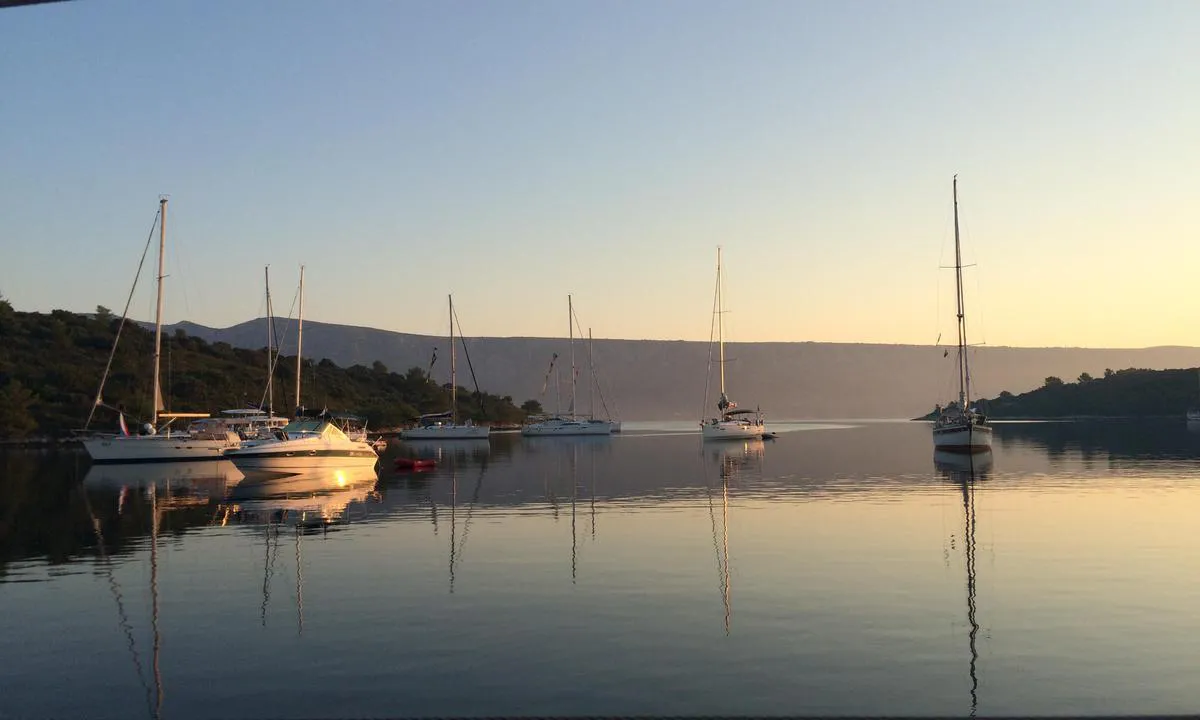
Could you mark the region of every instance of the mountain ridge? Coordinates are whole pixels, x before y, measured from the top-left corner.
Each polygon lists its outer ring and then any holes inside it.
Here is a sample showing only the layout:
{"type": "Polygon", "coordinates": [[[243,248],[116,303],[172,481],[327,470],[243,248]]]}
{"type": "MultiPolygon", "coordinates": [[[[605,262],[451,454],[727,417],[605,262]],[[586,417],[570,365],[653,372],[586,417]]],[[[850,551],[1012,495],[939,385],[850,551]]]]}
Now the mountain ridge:
{"type": "MultiPolygon", "coordinates": [[[[744,407],[761,406],[770,419],[816,419],[834,417],[911,417],[926,411],[933,403],[954,397],[952,348],[937,345],[771,341],[726,343],[728,394],[744,407]]],[[[707,403],[703,402],[710,343],[700,340],[594,339],[593,344],[600,385],[611,414],[632,420],[697,418],[712,413],[716,395],[716,372],[712,372],[707,403]]],[[[1144,368],[1149,370],[1200,366],[1200,348],[1168,345],[1145,348],[1030,348],[987,346],[972,348],[973,386],[978,396],[997,396],[1001,391],[1020,392],[1041,386],[1047,376],[1075,377],[1085,372],[1101,376],[1106,369],[1144,368]]],[[[558,363],[568,363],[567,337],[466,337],[467,349],[481,387],[517,400],[537,399],[549,410],[568,410],[569,373],[560,371],[561,404],[556,399],[554,378],[546,378],[552,355],[558,353],[558,363]]],[[[435,346],[439,354],[432,373],[440,381],[446,380],[447,337],[305,320],[304,356],[317,360],[327,358],[341,366],[383,364],[389,368],[428,367],[435,346]]],[[[266,318],[256,318],[223,329],[186,321],[167,326],[208,340],[250,349],[266,346],[266,318]]],[[[588,413],[587,341],[576,340],[577,411],[588,413]]],[[[284,354],[295,353],[295,323],[276,317],[284,354]]],[[[467,385],[471,381],[460,350],[458,384],[467,385]]],[[[597,396],[595,414],[606,414],[597,396]]]]}

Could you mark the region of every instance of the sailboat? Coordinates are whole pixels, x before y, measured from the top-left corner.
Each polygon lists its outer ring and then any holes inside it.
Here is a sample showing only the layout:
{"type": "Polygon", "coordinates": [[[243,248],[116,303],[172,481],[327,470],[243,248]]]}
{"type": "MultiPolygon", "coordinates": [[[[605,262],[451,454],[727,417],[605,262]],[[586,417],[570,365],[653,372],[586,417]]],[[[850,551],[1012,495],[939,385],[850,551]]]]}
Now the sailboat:
{"type": "Polygon", "coordinates": [[[988,425],[986,416],[970,406],[970,379],[968,360],[962,269],[961,245],[959,227],[957,193],[957,176],[953,176],[953,185],[957,327],[957,355],[958,395],[957,402],[945,408],[939,406],[932,431],[935,448],[939,450],[966,452],[981,452],[990,451],[992,443],[992,428],[988,425]]]}
{"type": "Polygon", "coordinates": [[[574,317],[572,299],[568,294],[569,341],[571,365],[571,386],[570,409],[568,417],[557,416],[525,425],[522,429],[522,436],[564,436],[587,435],[612,435],[613,426],[607,421],[593,421],[577,418],[575,413],[576,407],[577,372],[574,349],[574,317]]]}
{"type": "MultiPolygon", "coordinates": [[[[143,429],[143,434],[130,434],[122,412],[119,417],[120,434],[110,436],[93,437],[83,440],[84,447],[94,463],[125,463],[220,460],[226,450],[239,447],[240,438],[219,421],[194,422],[184,431],[172,432],[171,423],[178,419],[202,419],[210,417],[208,413],[165,413],[160,384],[162,335],[163,283],[165,275],[165,231],[168,199],[162,196],[158,216],[159,238],[153,381],[153,410],[151,420],[143,429]],[[168,421],[162,429],[157,426],[160,420],[168,421]]],[[[110,368],[106,368],[91,412],[103,404],[102,395],[110,368]]]]}
{"type": "Polygon", "coordinates": [[[457,393],[455,337],[454,333],[455,317],[452,296],[448,296],[449,300],[450,328],[449,334],[450,352],[450,379],[451,391],[450,408],[447,412],[423,415],[419,419],[418,427],[405,430],[401,433],[402,439],[442,439],[467,440],[488,439],[490,430],[489,426],[477,426],[468,418],[463,424],[457,421],[457,393]]]}
{"type": "Polygon", "coordinates": [[[725,374],[725,359],[723,325],[723,286],[721,258],[721,247],[717,248],[717,278],[714,302],[714,314],[718,329],[720,393],[717,405],[720,415],[700,423],[703,439],[708,440],[761,438],[766,431],[764,418],[759,410],[738,409],[736,403],[731,401],[726,393],[725,374]]]}

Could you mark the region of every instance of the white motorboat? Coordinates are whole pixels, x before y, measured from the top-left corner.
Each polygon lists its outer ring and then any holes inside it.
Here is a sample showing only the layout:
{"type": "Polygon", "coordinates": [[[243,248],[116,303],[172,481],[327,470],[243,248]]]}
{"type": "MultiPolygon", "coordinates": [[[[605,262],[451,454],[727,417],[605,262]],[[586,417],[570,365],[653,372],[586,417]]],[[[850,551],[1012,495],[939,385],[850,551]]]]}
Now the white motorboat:
{"type": "Polygon", "coordinates": [[[351,468],[373,467],[379,458],[371,444],[362,440],[352,440],[334,424],[326,420],[295,420],[278,432],[278,437],[227,451],[225,456],[244,472],[250,471],[303,472],[323,468],[351,468]]]}

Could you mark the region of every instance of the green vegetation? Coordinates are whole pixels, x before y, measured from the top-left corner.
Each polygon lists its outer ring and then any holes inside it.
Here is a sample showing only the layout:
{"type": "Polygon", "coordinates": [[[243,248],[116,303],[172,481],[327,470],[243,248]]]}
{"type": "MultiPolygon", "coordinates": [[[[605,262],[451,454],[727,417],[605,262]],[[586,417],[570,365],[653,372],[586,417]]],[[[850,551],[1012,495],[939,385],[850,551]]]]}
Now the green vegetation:
{"type": "MultiPolygon", "coordinates": [[[[18,312],[0,298],[0,438],[21,438],[32,434],[62,436],[86,421],[120,321],[103,307],[93,317],[59,310],[47,314],[18,312]]],[[[389,371],[381,362],[342,368],[327,360],[304,363],[301,401],[311,410],[348,411],[367,418],[370,428],[396,427],[423,413],[449,410],[450,388],[433,382],[420,367],[402,374],[389,371]]],[[[266,350],[240,349],[221,342],[211,344],[180,331],[164,337],[162,353],[162,393],[167,409],[182,412],[210,412],[259,405],[265,397],[266,350]]],[[[127,322],[104,390],[104,404],[124,410],[131,422],[147,419],[151,411],[153,332],[127,322]]],[[[509,398],[458,388],[458,416],[480,422],[515,423],[526,416],[509,398]]],[[[275,375],[274,406],[277,413],[291,413],[296,366],[295,356],[279,358],[275,375]]],[[[92,427],[113,428],[116,422],[115,411],[99,407],[92,427]]]]}
{"type": "MultiPolygon", "coordinates": [[[[977,404],[990,418],[1031,419],[1080,417],[1129,417],[1184,416],[1189,407],[1200,406],[1200,376],[1197,369],[1150,370],[1144,369],[1128,369],[1116,371],[1107,368],[1102,379],[1083,372],[1075,383],[1068,383],[1057,377],[1047,377],[1042,387],[1019,395],[1006,391],[991,399],[981,399],[977,404]]],[[[933,413],[921,419],[932,419],[933,413]]]]}

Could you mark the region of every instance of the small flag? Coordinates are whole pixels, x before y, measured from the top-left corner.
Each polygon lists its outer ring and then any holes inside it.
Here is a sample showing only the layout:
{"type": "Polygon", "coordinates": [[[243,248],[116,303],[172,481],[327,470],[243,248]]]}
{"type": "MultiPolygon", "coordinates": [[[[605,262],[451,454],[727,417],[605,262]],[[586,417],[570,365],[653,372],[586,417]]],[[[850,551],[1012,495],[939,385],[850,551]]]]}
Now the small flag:
{"type": "Polygon", "coordinates": [[[948,357],[948,349],[946,349],[945,351],[944,349],[944,353],[943,357],[948,357]]]}
{"type": "Polygon", "coordinates": [[[123,413],[119,413],[119,428],[122,435],[127,437],[131,435],[130,434],[123,413]]]}

